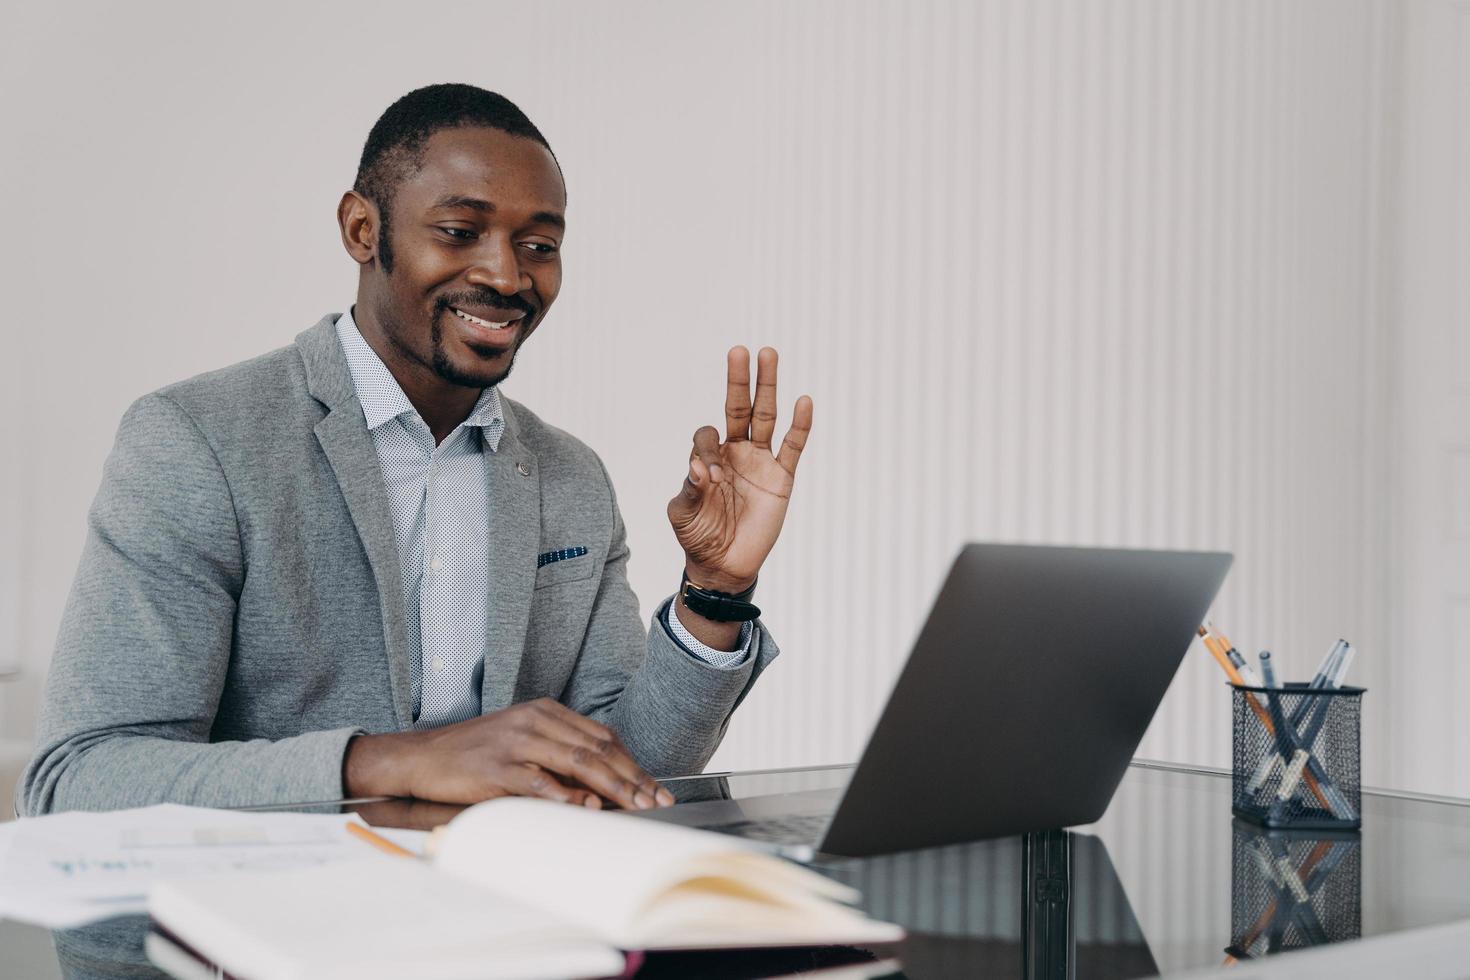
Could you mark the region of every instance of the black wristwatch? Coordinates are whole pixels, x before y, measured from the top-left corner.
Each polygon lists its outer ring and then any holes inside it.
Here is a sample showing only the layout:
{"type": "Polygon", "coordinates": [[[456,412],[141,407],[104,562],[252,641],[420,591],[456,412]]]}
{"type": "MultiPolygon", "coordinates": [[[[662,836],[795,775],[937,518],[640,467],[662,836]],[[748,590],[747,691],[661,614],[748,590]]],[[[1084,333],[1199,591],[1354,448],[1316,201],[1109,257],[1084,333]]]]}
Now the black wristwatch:
{"type": "Polygon", "coordinates": [[[706,619],[719,622],[743,622],[756,619],[761,615],[761,610],[749,601],[755,590],[756,582],[740,594],[734,594],[700,588],[688,580],[687,571],[682,576],[679,594],[687,608],[706,619]]]}

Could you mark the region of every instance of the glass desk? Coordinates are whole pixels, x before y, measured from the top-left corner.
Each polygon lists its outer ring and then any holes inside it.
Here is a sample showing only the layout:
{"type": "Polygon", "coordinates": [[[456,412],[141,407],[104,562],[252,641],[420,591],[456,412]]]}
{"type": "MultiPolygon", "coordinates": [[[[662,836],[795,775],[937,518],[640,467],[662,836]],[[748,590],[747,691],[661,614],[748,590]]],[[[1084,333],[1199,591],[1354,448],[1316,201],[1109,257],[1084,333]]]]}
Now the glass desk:
{"type": "MultiPolygon", "coordinates": [[[[905,925],[910,937],[894,950],[823,949],[796,953],[654,954],[637,976],[762,976],[897,958],[901,974],[876,966],[870,976],[1124,979],[1204,966],[1317,943],[1341,941],[1470,919],[1470,802],[1364,790],[1361,834],[1269,834],[1231,818],[1229,773],[1135,761],[1101,822],[1088,827],[862,859],[823,858],[815,867],[860,889],[870,914],[905,925]]],[[[57,933],[7,922],[0,925],[0,974],[24,978],[159,977],[142,952],[147,919],[133,916],[57,933]]],[[[838,766],[689,778],[666,783],[682,801],[728,796],[735,799],[843,785],[850,769],[838,766]]],[[[447,820],[458,808],[398,801],[352,804],[370,824],[427,827],[447,820]]]]}

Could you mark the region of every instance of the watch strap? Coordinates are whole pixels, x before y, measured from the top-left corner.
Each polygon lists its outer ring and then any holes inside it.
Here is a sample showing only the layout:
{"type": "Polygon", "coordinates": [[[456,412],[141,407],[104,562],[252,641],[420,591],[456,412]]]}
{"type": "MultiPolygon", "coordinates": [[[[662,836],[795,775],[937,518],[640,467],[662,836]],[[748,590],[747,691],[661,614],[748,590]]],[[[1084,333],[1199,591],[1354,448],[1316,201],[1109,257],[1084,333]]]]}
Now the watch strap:
{"type": "Polygon", "coordinates": [[[756,582],[741,593],[735,594],[702,588],[689,581],[686,570],[681,579],[680,594],[685,606],[693,612],[709,620],[720,622],[744,622],[756,619],[761,615],[761,609],[748,601],[754,594],[756,582]]]}

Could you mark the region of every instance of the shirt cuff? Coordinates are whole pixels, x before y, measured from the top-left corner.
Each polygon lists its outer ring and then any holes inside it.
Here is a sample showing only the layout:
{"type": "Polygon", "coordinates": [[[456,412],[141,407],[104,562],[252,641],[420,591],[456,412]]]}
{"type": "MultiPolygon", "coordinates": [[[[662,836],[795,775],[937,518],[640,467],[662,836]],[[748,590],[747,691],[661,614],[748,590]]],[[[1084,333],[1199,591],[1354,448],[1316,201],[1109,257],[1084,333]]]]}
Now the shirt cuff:
{"type": "Polygon", "coordinates": [[[676,610],[677,602],[672,599],[665,604],[666,615],[662,618],[672,637],[688,653],[712,667],[723,670],[733,670],[743,665],[748,656],[754,629],[753,623],[749,621],[742,623],[738,649],[731,651],[716,650],[701,643],[680,623],[676,610]]]}

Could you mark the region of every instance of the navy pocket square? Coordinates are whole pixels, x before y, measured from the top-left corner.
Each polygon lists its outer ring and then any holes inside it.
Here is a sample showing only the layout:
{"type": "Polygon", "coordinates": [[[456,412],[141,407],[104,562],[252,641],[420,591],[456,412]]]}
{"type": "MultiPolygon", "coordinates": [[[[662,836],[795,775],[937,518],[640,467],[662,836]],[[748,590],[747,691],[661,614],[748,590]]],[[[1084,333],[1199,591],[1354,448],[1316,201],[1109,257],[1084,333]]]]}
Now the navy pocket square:
{"type": "Polygon", "coordinates": [[[538,569],[548,564],[584,556],[588,553],[588,549],[584,546],[575,547],[546,552],[538,555],[537,564],[538,569]]]}

